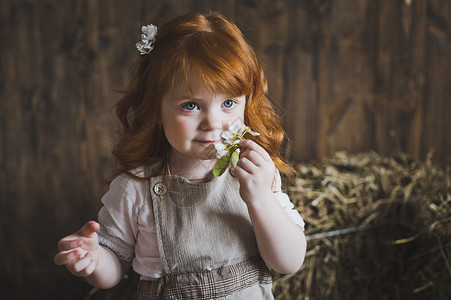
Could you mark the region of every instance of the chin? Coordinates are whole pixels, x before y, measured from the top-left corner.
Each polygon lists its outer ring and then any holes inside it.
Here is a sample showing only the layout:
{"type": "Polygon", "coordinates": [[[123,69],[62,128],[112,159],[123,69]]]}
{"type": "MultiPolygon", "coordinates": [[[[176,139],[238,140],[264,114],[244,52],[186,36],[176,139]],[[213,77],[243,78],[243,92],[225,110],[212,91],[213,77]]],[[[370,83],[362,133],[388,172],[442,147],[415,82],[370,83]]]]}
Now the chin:
{"type": "Polygon", "coordinates": [[[204,154],[200,155],[199,158],[200,160],[209,161],[216,159],[216,151],[213,155],[207,154],[209,155],[204,154]]]}
{"type": "Polygon", "coordinates": [[[200,153],[199,158],[202,160],[211,160],[216,159],[216,154],[217,152],[214,146],[215,145],[210,145],[210,146],[205,149],[205,150],[200,153]]]}

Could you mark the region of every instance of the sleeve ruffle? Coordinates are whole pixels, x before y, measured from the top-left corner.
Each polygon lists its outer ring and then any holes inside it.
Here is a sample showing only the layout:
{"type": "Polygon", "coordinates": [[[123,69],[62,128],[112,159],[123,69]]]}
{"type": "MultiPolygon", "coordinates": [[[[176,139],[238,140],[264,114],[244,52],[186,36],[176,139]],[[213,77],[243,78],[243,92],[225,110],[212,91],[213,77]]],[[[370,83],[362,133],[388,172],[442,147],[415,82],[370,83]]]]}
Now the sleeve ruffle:
{"type": "Polygon", "coordinates": [[[280,204],[287,214],[292,221],[296,224],[302,228],[302,230],[305,230],[305,223],[302,217],[299,212],[295,209],[293,204],[286,193],[282,192],[281,186],[281,184],[282,186],[280,173],[277,169],[276,172],[272,188],[275,195],[280,204]]]}
{"type": "Polygon", "coordinates": [[[104,236],[104,233],[98,233],[98,238],[99,244],[109,249],[115,253],[119,258],[121,260],[125,261],[130,262],[133,260],[134,256],[134,249],[132,249],[121,246],[104,236]]]}

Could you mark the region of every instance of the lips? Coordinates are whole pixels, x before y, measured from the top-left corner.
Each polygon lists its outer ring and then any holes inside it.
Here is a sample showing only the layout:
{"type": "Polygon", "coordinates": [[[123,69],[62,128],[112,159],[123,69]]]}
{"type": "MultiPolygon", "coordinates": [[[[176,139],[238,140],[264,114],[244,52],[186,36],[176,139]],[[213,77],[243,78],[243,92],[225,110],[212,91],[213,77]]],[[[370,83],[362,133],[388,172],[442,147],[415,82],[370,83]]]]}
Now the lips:
{"type": "Polygon", "coordinates": [[[195,142],[196,142],[208,145],[217,143],[219,141],[215,140],[195,140],[195,142]]]}
{"type": "Polygon", "coordinates": [[[210,145],[215,144],[219,142],[219,140],[202,139],[201,139],[196,139],[198,140],[194,140],[195,142],[200,143],[206,145],[210,145]]]}

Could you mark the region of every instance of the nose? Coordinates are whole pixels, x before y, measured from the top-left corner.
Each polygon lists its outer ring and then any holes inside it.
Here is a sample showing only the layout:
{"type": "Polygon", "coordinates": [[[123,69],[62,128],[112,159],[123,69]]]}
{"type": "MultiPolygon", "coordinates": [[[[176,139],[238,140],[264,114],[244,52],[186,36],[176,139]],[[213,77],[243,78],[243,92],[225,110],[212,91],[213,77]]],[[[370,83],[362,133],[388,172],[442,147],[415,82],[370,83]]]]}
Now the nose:
{"type": "Polygon", "coordinates": [[[201,130],[207,131],[216,130],[222,129],[222,120],[220,114],[214,110],[209,110],[204,113],[200,126],[201,130]]]}

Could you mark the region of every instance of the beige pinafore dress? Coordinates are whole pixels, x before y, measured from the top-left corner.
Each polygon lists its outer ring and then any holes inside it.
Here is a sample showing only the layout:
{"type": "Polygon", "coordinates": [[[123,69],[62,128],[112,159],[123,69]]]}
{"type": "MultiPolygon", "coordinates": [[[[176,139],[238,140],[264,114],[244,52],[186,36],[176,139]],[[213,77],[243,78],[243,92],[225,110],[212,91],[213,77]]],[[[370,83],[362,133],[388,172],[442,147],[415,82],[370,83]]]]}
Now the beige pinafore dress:
{"type": "Polygon", "coordinates": [[[140,281],[138,292],[138,299],[243,299],[249,300],[274,299],[271,290],[271,274],[259,254],[254,233],[246,206],[239,194],[239,182],[226,171],[222,176],[201,184],[193,184],[183,177],[177,176],[157,176],[150,179],[150,196],[154,212],[159,248],[165,275],[157,281],[140,281]]]}

